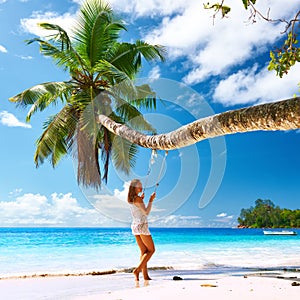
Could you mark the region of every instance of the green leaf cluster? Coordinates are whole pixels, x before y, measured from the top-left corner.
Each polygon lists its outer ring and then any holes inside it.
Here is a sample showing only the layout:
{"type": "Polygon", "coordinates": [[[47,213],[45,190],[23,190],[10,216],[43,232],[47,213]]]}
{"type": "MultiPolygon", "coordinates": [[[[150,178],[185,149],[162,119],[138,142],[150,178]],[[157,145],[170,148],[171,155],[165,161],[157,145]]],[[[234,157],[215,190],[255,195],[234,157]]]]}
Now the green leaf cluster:
{"type": "Polygon", "coordinates": [[[282,209],[274,204],[271,200],[267,200],[257,199],[255,202],[255,207],[251,207],[247,209],[242,209],[239,216],[238,221],[240,227],[257,228],[300,228],[300,209],[295,210],[285,209],[287,208],[282,209]]]}
{"type": "Polygon", "coordinates": [[[297,35],[291,32],[289,32],[287,36],[287,38],[284,42],[283,46],[280,48],[270,52],[270,57],[271,59],[268,68],[270,70],[275,70],[278,76],[281,77],[285,74],[287,74],[290,69],[296,62],[300,62],[300,49],[298,45],[297,35]]]}
{"type": "MultiPolygon", "coordinates": [[[[283,19],[275,20],[269,19],[269,17],[264,17],[254,6],[257,1],[255,0],[242,0],[243,5],[246,10],[250,9],[250,18],[248,19],[253,19],[254,24],[256,21],[256,16],[258,15],[268,22],[276,23],[283,22],[287,24],[286,29],[283,33],[287,33],[286,37],[281,47],[273,51],[270,51],[270,61],[268,66],[268,70],[275,70],[277,75],[281,78],[285,74],[287,74],[291,67],[295,65],[298,62],[300,62],[300,50],[298,45],[299,25],[299,21],[300,11],[297,12],[295,17],[291,20],[289,22],[283,19]]],[[[225,5],[225,0],[212,4],[208,3],[203,5],[205,9],[211,9],[215,11],[213,17],[214,17],[221,12],[222,18],[228,16],[231,9],[230,7],[225,5]]]]}
{"type": "MultiPolygon", "coordinates": [[[[205,5],[204,3],[204,9],[213,9],[216,13],[216,14],[220,12],[223,18],[228,15],[231,10],[230,6],[224,5],[224,1],[220,2],[222,3],[216,3],[210,4],[208,1],[205,5]]],[[[250,5],[251,2],[254,5],[256,2],[256,0],[242,0],[243,4],[246,10],[250,5]]]]}

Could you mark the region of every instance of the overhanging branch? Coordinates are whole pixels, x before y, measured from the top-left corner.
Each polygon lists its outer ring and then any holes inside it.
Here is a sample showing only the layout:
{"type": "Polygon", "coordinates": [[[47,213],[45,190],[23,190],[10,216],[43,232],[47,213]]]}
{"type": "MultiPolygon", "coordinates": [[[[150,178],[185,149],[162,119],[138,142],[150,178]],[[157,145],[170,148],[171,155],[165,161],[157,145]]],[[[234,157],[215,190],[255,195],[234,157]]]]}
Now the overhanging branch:
{"type": "Polygon", "coordinates": [[[146,148],[161,150],[169,150],[181,148],[201,141],[210,138],[231,134],[263,130],[267,131],[284,130],[294,130],[300,128],[300,97],[296,97],[291,99],[249,107],[222,113],[200,119],[179,128],[169,133],[154,135],[146,135],[130,128],[128,126],[121,124],[115,122],[105,115],[98,115],[98,121],[111,132],[128,140],[133,143],[146,148]]]}

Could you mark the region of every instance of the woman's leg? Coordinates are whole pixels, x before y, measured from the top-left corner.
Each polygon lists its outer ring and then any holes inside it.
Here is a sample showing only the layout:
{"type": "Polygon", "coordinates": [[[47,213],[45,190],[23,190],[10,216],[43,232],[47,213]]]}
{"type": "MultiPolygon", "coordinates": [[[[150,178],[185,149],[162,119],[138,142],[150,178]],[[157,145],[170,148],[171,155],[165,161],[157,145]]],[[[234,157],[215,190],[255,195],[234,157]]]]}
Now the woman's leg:
{"type": "MultiPolygon", "coordinates": [[[[136,235],[135,237],[141,253],[140,260],[141,261],[143,257],[143,255],[147,252],[147,248],[145,244],[143,242],[140,236],[141,235],[136,235]]],[[[144,279],[147,280],[151,280],[151,279],[148,274],[147,266],[147,262],[142,270],[144,279]]]]}
{"type": "Polygon", "coordinates": [[[143,244],[146,248],[146,251],[141,257],[140,263],[134,271],[134,274],[136,278],[136,280],[139,280],[139,273],[144,269],[148,270],[147,269],[147,263],[150,259],[155,251],[155,248],[153,240],[151,235],[140,235],[141,240],[143,244]]]}

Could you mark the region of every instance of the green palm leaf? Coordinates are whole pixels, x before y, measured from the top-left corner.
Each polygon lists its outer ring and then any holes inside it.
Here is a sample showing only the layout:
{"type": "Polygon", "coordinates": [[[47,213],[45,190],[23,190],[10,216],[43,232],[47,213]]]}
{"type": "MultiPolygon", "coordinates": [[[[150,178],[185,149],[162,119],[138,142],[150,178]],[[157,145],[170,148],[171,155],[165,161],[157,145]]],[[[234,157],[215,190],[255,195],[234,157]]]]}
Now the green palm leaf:
{"type": "Polygon", "coordinates": [[[148,61],[158,59],[162,61],[166,60],[165,59],[166,50],[163,46],[157,45],[151,45],[143,41],[139,40],[138,39],[135,43],[136,49],[137,52],[141,53],[142,56],[148,61]]]}
{"type": "Polygon", "coordinates": [[[46,40],[35,38],[27,41],[27,45],[36,42],[40,43],[40,51],[44,56],[48,56],[52,58],[56,63],[59,67],[63,67],[64,70],[68,70],[72,73],[76,72],[76,70],[85,70],[85,65],[82,59],[75,50],[72,46],[71,40],[68,35],[66,31],[59,26],[55,24],[45,23],[40,23],[39,26],[46,30],[54,31],[54,33],[46,37],[46,40]]]}
{"type": "Polygon", "coordinates": [[[89,58],[90,62],[90,67],[94,67],[97,62],[101,59],[103,59],[103,56],[118,38],[119,36],[119,32],[126,29],[124,26],[122,21],[115,18],[111,9],[108,5],[99,0],[94,0],[90,1],[86,1],[83,5],[78,20],[77,24],[74,30],[75,40],[81,45],[85,45],[85,47],[79,47],[81,55],[89,58]]]}
{"type": "Polygon", "coordinates": [[[10,98],[9,100],[16,103],[20,106],[25,107],[28,105],[32,105],[32,106],[27,116],[27,121],[30,121],[31,116],[37,111],[42,111],[46,108],[51,104],[57,104],[59,98],[63,104],[67,100],[70,94],[72,86],[67,82],[46,82],[48,83],[43,83],[30,88],[15,96],[10,98]]]}
{"type": "MultiPolygon", "coordinates": [[[[60,51],[63,51],[72,49],[72,44],[70,39],[66,31],[61,27],[59,25],[47,23],[39,23],[38,25],[42,28],[46,30],[50,30],[55,32],[51,35],[47,36],[47,40],[51,41],[55,44],[56,48],[60,49],[60,51]]],[[[27,42],[30,43],[31,43],[31,41],[27,42]]]]}
{"type": "Polygon", "coordinates": [[[114,136],[112,146],[112,159],[114,164],[116,168],[122,170],[125,174],[129,174],[129,173],[131,169],[135,164],[135,159],[137,152],[137,146],[126,140],[118,136],[114,136]]]}
{"type": "Polygon", "coordinates": [[[121,69],[117,67],[108,61],[106,60],[101,60],[93,67],[93,72],[95,72],[99,73],[99,77],[105,78],[110,84],[110,85],[114,85],[124,81],[124,84],[128,84],[128,88],[133,88],[133,83],[129,75],[121,69]]]}
{"type": "Polygon", "coordinates": [[[44,131],[40,138],[37,141],[37,148],[34,157],[35,162],[37,167],[38,166],[43,163],[46,158],[50,158],[49,159],[53,167],[58,163],[62,156],[68,153],[68,149],[72,146],[75,132],[77,124],[77,111],[73,107],[69,106],[65,106],[60,112],[55,115],[50,117],[44,125],[44,131]]]}
{"type": "Polygon", "coordinates": [[[129,125],[137,130],[141,131],[145,131],[153,133],[155,133],[155,130],[152,125],[147,122],[144,118],[142,113],[140,113],[138,109],[137,109],[129,103],[121,99],[116,99],[117,104],[116,113],[122,117],[124,123],[129,125]]]}
{"type": "MultiPolygon", "coordinates": [[[[125,43],[118,44],[118,46],[114,50],[113,57],[110,57],[111,62],[115,67],[125,72],[132,80],[136,74],[140,69],[142,64],[142,60],[143,56],[147,61],[158,59],[163,60],[163,55],[164,51],[165,51],[163,47],[157,45],[153,46],[141,41],[137,41],[135,44],[125,43]]],[[[112,53],[109,54],[112,56],[112,53]]]]}
{"type": "Polygon", "coordinates": [[[157,98],[156,97],[156,93],[151,89],[149,85],[145,84],[139,86],[135,86],[136,92],[137,94],[135,98],[133,97],[128,99],[128,102],[132,105],[138,108],[155,109],[156,109],[156,102],[157,98]]]}

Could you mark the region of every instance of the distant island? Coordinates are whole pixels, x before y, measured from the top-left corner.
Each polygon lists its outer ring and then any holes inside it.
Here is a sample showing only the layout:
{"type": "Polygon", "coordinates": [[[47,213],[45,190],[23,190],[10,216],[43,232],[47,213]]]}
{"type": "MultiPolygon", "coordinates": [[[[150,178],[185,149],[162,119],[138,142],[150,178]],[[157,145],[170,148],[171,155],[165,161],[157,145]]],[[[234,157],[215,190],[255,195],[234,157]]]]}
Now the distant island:
{"type": "Polygon", "coordinates": [[[239,228],[300,228],[300,209],[292,210],[284,208],[282,209],[274,204],[271,200],[267,200],[257,199],[255,202],[255,207],[251,207],[247,209],[242,209],[239,218],[238,217],[239,228]]]}

